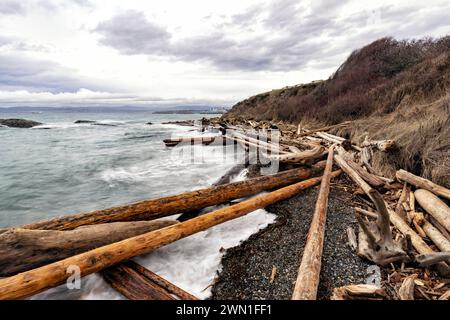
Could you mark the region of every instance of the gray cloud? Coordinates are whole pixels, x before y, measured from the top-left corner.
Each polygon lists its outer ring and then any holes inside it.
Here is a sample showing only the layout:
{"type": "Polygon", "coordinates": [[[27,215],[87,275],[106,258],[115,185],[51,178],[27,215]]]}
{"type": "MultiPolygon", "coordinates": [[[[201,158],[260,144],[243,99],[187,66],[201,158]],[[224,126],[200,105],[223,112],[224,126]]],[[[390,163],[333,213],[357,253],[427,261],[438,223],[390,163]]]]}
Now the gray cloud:
{"type": "Polygon", "coordinates": [[[124,54],[142,54],[152,56],[159,56],[182,61],[206,61],[221,70],[268,71],[281,71],[298,70],[306,65],[329,66],[334,62],[337,67],[341,63],[344,55],[348,55],[352,50],[367,44],[377,38],[385,36],[410,37],[410,35],[421,36],[447,24],[446,17],[450,7],[445,8],[437,6],[420,7],[419,5],[399,6],[394,5],[381,7],[373,11],[365,10],[349,16],[344,16],[346,1],[316,0],[310,8],[296,0],[273,1],[269,5],[254,6],[239,14],[229,17],[228,22],[214,26],[208,35],[190,37],[175,41],[166,29],[148,20],[142,12],[130,11],[116,16],[99,24],[95,31],[102,35],[100,43],[113,48],[124,54]],[[230,28],[241,30],[243,34],[247,36],[245,40],[239,40],[228,32],[230,28]],[[266,35],[255,34],[255,24],[266,30],[266,35]],[[322,59],[328,62],[321,63],[322,59]]]}
{"type": "Polygon", "coordinates": [[[18,1],[10,0],[2,0],[0,3],[0,14],[24,14],[26,9],[22,2],[18,1]]]}
{"type": "Polygon", "coordinates": [[[88,88],[92,90],[104,90],[106,88],[87,79],[83,79],[76,76],[74,70],[61,66],[53,62],[43,60],[33,59],[25,56],[14,54],[0,54],[0,90],[14,90],[43,91],[54,93],[63,92],[75,92],[82,88],[88,88]]]}
{"type": "Polygon", "coordinates": [[[170,35],[166,30],[147,20],[143,13],[135,11],[128,11],[114,17],[113,19],[101,23],[97,26],[96,31],[103,35],[103,39],[99,42],[105,45],[113,47],[125,54],[138,54],[142,53],[151,54],[166,54],[169,43],[170,35]]]}

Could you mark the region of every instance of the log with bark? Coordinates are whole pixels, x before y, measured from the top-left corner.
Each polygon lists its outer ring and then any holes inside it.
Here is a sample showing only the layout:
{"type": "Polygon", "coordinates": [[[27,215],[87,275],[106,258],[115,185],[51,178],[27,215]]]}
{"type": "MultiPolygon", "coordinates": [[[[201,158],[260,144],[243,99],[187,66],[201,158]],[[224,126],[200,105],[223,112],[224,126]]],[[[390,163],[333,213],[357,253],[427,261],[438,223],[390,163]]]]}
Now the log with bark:
{"type": "MultiPolygon", "coordinates": [[[[70,276],[66,269],[76,264],[80,269],[83,276],[96,272],[136,256],[144,254],[168,244],[219,224],[245,215],[255,210],[294,196],[300,191],[320,183],[323,177],[316,177],[258,196],[235,205],[217,210],[181,223],[170,226],[111,244],[28,271],[6,278],[0,279],[0,299],[17,299],[26,297],[63,283],[70,276]]],[[[332,173],[332,177],[338,176],[342,171],[338,170],[332,173]]]]}
{"type": "Polygon", "coordinates": [[[174,300],[174,298],[184,300],[197,300],[199,299],[137,263],[131,260],[129,260],[101,271],[101,273],[106,282],[109,284],[120,293],[130,300],[174,300]]]}
{"type": "Polygon", "coordinates": [[[442,186],[436,184],[427,179],[417,176],[405,170],[401,169],[396,172],[397,179],[402,181],[407,182],[419,188],[425,189],[430,191],[437,195],[445,198],[450,200],[450,190],[442,186]]]}
{"type": "Polygon", "coordinates": [[[42,230],[31,230],[19,228],[13,228],[0,235],[0,276],[10,276],[14,274],[35,268],[96,248],[125,239],[132,237],[175,224],[178,221],[166,220],[150,221],[122,222],[84,226],[68,231],[42,230]]]}
{"type": "Polygon", "coordinates": [[[28,229],[63,230],[70,230],[85,225],[123,221],[150,220],[199,209],[228,202],[228,201],[256,194],[260,192],[278,188],[306,179],[316,172],[315,169],[298,168],[274,174],[238,182],[183,193],[178,195],[142,201],[128,205],[93,211],[91,212],[59,217],[43,221],[21,226],[21,228],[28,229]]]}
{"type": "Polygon", "coordinates": [[[328,151],[328,155],[327,162],[320,188],[316,205],[311,224],[306,241],[292,297],[293,300],[315,300],[317,296],[317,292],[320,274],[326,219],[328,203],[328,199],[333,161],[334,146],[331,146],[328,151]]]}
{"type": "Polygon", "coordinates": [[[424,210],[425,210],[439,222],[442,226],[446,228],[447,231],[450,231],[450,209],[444,202],[431,192],[427,190],[423,189],[418,189],[420,190],[416,190],[414,194],[417,201],[424,210]]]}

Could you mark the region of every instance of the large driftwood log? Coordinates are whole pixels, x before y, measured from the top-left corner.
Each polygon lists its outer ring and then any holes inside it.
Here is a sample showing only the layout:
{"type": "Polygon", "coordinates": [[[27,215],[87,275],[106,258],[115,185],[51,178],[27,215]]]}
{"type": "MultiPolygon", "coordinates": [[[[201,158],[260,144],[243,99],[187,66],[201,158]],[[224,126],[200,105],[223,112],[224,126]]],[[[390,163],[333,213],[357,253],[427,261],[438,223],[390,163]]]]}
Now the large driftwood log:
{"type": "Polygon", "coordinates": [[[423,189],[418,189],[420,190],[416,190],[414,194],[417,201],[421,206],[424,209],[432,216],[443,226],[450,232],[450,208],[441,200],[431,192],[423,189]]]}
{"type": "Polygon", "coordinates": [[[317,129],[307,130],[307,132],[304,132],[297,135],[299,137],[307,136],[317,132],[323,131],[327,131],[332,129],[335,128],[349,125],[351,121],[347,121],[342,123],[334,125],[326,126],[318,128],[317,129]]]}
{"type": "Polygon", "coordinates": [[[397,146],[394,140],[369,140],[367,136],[366,136],[361,146],[364,147],[372,147],[376,148],[381,151],[389,151],[397,148],[397,146]]]}
{"type": "Polygon", "coordinates": [[[123,206],[55,218],[48,220],[21,226],[21,228],[30,229],[63,230],[70,230],[85,225],[122,221],[149,220],[155,219],[175,214],[204,208],[209,206],[221,204],[236,199],[256,194],[260,192],[285,186],[305,179],[311,176],[315,170],[300,168],[238,182],[198,190],[167,197],[147,200],[123,206]]]}
{"type": "Polygon", "coordinates": [[[436,228],[430,223],[427,221],[425,221],[422,226],[422,228],[426,234],[441,251],[450,251],[450,241],[436,228]]]}
{"type": "Polygon", "coordinates": [[[353,158],[350,153],[347,152],[341,148],[338,149],[340,155],[353,170],[370,185],[374,187],[381,187],[385,185],[385,181],[383,180],[377,176],[372,174],[365,170],[358,164],[354,161],[353,162],[353,158]]]}
{"type": "Polygon", "coordinates": [[[159,286],[150,281],[144,276],[122,263],[104,270],[101,272],[103,277],[108,284],[117,291],[130,300],[175,300],[175,298],[168,292],[159,286]]]}
{"type": "Polygon", "coordinates": [[[133,261],[129,260],[101,271],[103,278],[115,289],[127,298],[131,300],[174,300],[174,295],[176,299],[186,300],[197,300],[199,299],[156,274],[133,261]]]}
{"type": "Polygon", "coordinates": [[[205,137],[199,136],[201,137],[186,137],[172,138],[164,139],[163,141],[167,147],[171,147],[176,146],[181,143],[184,144],[189,144],[194,145],[198,144],[209,145],[213,143],[218,143],[222,144],[224,142],[224,138],[221,136],[215,136],[205,137]]]}
{"type": "Polygon", "coordinates": [[[364,221],[359,214],[356,214],[357,221],[361,228],[359,235],[359,239],[358,254],[380,265],[385,265],[397,261],[406,261],[410,259],[407,254],[403,249],[403,243],[398,242],[393,239],[390,227],[390,216],[386,205],[381,195],[361,178],[348,164],[340,155],[336,155],[335,159],[338,164],[369,197],[376,206],[378,217],[376,223],[364,221]]]}
{"type": "Polygon", "coordinates": [[[314,213],[302,257],[292,297],[293,300],[315,300],[317,296],[317,291],[319,283],[324,236],[328,203],[328,198],[333,160],[334,146],[331,146],[328,151],[328,155],[327,162],[320,188],[318,198],[316,204],[314,213]]]}
{"type": "MultiPolygon", "coordinates": [[[[245,215],[255,210],[291,197],[304,189],[320,183],[322,177],[315,177],[242,202],[232,206],[223,208],[180,223],[111,244],[56,262],[0,280],[0,299],[17,299],[26,297],[63,283],[69,276],[66,269],[73,265],[78,265],[83,276],[96,272],[133,257],[147,253],[160,247],[222,223],[245,215]]],[[[332,173],[333,178],[342,172],[339,170],[332,173]]]]}
{"type": "Polygon", "coordinates": [[[0,235],[0,276],[8,276],[73,256],[79,253],[83,252],[125,239],[178,223],[176,221],[168,220],[158,220],[156,221],[118,222],[114,223],[85,226],[69,231],[39,230],[32,230],[17,228],[13,228],[0,235]]]}
{"type": "Polygon", "coordinates": [[[312,149],[303,151],[299,153],[289,153],[278,155],[268,155],[268,158],[272,160],[276,160],[283,163],[302,163],[309,160],[314,160],[320,158],[324,156],[325,148],[321,146],[317,146],[312,149]]]}
{"type": "Polygon", "coordinates": [[[450,190],[442,186],[436,184],[431,181],[415,175],[402,169],[396,172],[396,176],[398,180],[404,181],[416,186],[416,187],[428,190],[439,196],[441,196],[447,199],[450,199],[450,190]]]}
{"type": "Polygon", "coordinates": [[[423,254],[416,256],[416,260],[421,266],[425,267],[441,263],[450,263],[450,251],[445,251],[447,252],[435,252],[427,254],[423,254]]]}

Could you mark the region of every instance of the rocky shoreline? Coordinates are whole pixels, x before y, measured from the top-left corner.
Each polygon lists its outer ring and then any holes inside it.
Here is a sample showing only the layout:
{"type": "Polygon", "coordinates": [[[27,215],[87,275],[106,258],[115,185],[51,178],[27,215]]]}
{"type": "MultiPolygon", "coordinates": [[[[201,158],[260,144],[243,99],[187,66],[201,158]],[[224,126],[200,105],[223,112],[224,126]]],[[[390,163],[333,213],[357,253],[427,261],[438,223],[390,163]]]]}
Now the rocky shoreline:
{"type": "MultiPolygon", "coordinates": [[[[239,246],[228,250],[222,260],[223,266],[213,287],[211,299],[258,299],[290,299],[297,275],[299,265],[317,198],[319,185],[301,192],[294,197],[269,206],[266,210],[278,216],[276,222],[258,233],[253,235],[239,246]]],[[[346,230],[348,226],[357,226],[353,211],[348,204],[356,199],[341,189],[353,183],[343,176],[332,182],[330,195],[320,284],[318,295],[318,299],[329,299],[333,288],[345,285],[364,283],[368,277],[368,267],[373,264],[357,256],[348,244],[346,230]]]]}

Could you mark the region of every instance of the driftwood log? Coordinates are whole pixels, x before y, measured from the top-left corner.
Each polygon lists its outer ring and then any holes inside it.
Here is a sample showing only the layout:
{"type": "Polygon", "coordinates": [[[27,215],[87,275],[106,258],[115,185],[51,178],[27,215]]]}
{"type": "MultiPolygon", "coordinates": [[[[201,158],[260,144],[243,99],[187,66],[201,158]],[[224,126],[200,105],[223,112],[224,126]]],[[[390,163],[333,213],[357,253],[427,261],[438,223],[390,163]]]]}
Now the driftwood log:
{"type": "MultiPolygon", "coordinates": [[[[111,244],[56,262],[6,278],[0,279],[0,299],[17,299],[26,297],[63,283],[69,276],[66,269],[73,265],[78,265],[83,276],[96,272],[131,258],[154,250],[160,247],[222,223],[245,215],[255,210],[294,196],[300,191],[320,183],[323,177],[315,177],[242,202],[232,206],[220,209],[180,223],[111,244]]],[[[339,170],[332,173],[333,178],[342,172],[339,170]]]]}
{"type": "Polygon", "coordinates": [[[317,147],[297,153],[288,153],[277,155],[268,155],[269,159],[278,161],[282,163],[292,163],[296,164],[300,163],[304,163],[305,161],[318,159],[325,155],[325,148],[321,146],[317,146],[317,147]]]}
{"type": "Polygon", "coordinates": [[[130,300],[172,300],[176,299],[187,300],[197,300],[199,299],[156,274],[133,261],[129,260],[101,271],[101,273],[106,282],[109,284],[120,293],[130,300]]]}
{"type": "Polygon", "coordinates": [[[430,223],[427,221],[425,221],[422,226],[423,229],[426,234],[441,251],[450,251],[450,241],[436,228],[430,223]]]}
{"type": "Polygon", "coordinates": [[[403,249],[404,243],[398,242],[393,239],[390,227],[390,216],[386,205],[381,195],[361,178],[348,164],[340,155],[336,155],[335,160],[339,165],[350,177],[369,197],[375,205],[378,215],[376,223],[364,221],[359,214],[355,214],[361,230],[359,237],[358,254],[374,262],[383,266],[396,261],[406,261],[410,259],[407,254],[403,249]]]}
{"type": "Polygon", "coordinates": [[[384,152],[392,150],[397,148],[397,146],[394,140],[369,140],[367,136],[366,136],[361,146],[364,147],[373,147],[379,150],[384,152]]]}
{"type": "Polygon", "coordinates": [[[450,190],[442,186],[436,184],[431,181],[415,175],[407,171],[401,169],[396,172],[397,179],[402,181],[407,182],[419,188],[425,189],[430,191],[437,195],[445,198],[450,200],[450,190]]]}
{"type": "Polygon", "coordinates": [[[443,226],[445,227],[447,231],[450,231],[450,208],[446,204],[430,191],[422,189],[418,189],[420,190],[416,190],[414,194],[417,201],[423,209],[424,209],[432,216],[443,226]]]}
{"type": "Polygon", "coordinates": [[[309,136],[310,135],[317,132],[323,131],[327,131],[332,129],[349,125],[352,122],[348,121],[347,121],[342,123],[334,125],[326,126],[314,129],[308,130],[305,132],[298,134],[297,137],[309,136]]]}
{"type": "Polygon", "coordinates": [[[118,222],[114,223],[93,225],[80,227],[74,230],[66,231],[44,230],[32,230],[17,228],[13,228],[0,235],[0,276],[4,277],[35,268],[96,248],[115,242],[175,224],[177,221],[166,220],[156,221],[118,222]]]}
{"type": "Polygon", "coordinates": [[[70,230],[85,225],[123,221],[150,220],[168,216],[175,214],[204,208],[209,206],[221,204],[232,200],[256,194],[263,191],[279,188],[308,178],[314,173],[314,169],[299,168],[291,170],[247,180],[183,193],[178,195],[142,201],[132,204],[68,216],[59,217],[44,221],[21,226],[21,228],[30,229],[61,230],[70,230]]]}
{"type": "Polygon", "coordinates": [[[379,300],[387,298],[385,291],[381,288],[377,286],[368,284],[358,284],[356,285],[349,285],[333,289],[333,293],[330,300],[379,300]]]}
{"type": "Polygon", "coordinates": [[[328,199],[333,161],[334,146],[331,146],[328,151],[328,157],[315,208],[311,224],[306,241],[292,297],[293,300],[315,300],[317,296],[317,291],[319,283],[324,236],[328,203],[328,199]]]}

